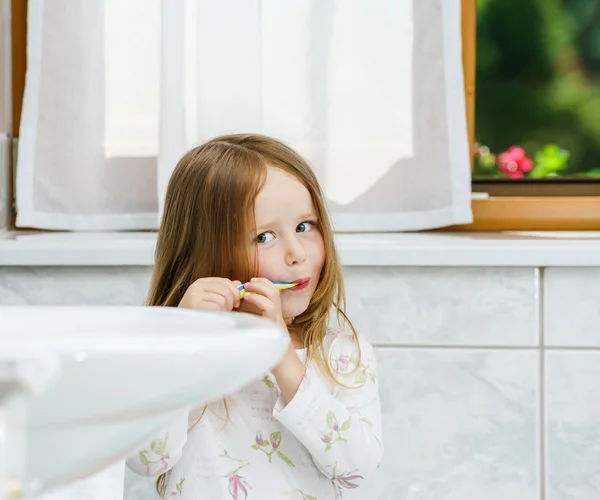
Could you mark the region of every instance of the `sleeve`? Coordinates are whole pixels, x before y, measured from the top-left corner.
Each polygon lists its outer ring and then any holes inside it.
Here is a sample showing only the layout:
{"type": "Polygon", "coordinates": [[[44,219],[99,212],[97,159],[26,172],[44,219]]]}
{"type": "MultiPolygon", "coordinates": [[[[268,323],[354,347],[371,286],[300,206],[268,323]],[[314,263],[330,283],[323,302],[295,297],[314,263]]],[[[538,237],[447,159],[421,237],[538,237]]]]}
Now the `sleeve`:
{"type": "Polygon", "coordinates": [[[295,435],[309,451],[317,467],[332,480],[339,490],[357,488],[377,469],[382,459],[383,451],[381,433],[381,408],[378,389],[377,365],[373,347],[360,337],[358,341],[348,334],[335,337],[328,352],[329,364],[338,382],[331,391],[316,371],[309,367],[296,395],[286,406],[281,398],[277,401],[274,411],[274,417],[295,435]]]}
{"type": "Polygon", "coordinates": [[[181,458],[184,446],[187,441],[188,423],[192,413],[187,410],[179,413],[174,421],[166,428],[155,436],[148,440],[139,447],[131,457],[126,460],[126,464],[128,468],[137,474],[144,476],[158,476],[172,469],[181,458]]]}

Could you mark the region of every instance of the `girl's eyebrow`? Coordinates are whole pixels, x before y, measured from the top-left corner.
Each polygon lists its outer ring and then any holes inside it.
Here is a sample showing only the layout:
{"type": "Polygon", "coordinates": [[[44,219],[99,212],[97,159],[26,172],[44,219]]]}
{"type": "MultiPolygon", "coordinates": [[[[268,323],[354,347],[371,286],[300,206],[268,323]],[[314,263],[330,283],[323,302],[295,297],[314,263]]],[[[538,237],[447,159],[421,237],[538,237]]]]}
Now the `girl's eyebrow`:
{"type": "Polygon", "coordinates": [[[256,227],[257,232],[258,231],[262,231],[271,228],[275,225],[275,221],[272,221],[264,224],[258,225],[256,227]]]}
{"type": "MultiPolygon", "coordinates": [[[[273,227],[278,223],[275,221],[270,221],[270,222],[259,225],[256,226],[256,230],[260,232],[273,227]]],[[[299,217],[298,216],[298,220],[302,221],[313,218],[316,218],[316,215],[314,211],[313,212],[309,212],[304,214],[299,217]]]]}

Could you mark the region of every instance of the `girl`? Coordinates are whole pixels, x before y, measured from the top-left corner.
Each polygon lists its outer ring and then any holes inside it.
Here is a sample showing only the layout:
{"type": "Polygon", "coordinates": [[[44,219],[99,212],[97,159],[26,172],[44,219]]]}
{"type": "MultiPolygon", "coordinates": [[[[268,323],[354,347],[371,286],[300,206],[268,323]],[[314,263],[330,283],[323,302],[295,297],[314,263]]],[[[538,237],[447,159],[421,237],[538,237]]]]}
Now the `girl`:
{"type": "MultiPolygon", "coordinates": [[[[343,498],[344,493],[360,487],[377,468],[382,458],[380,405],[374,349],[356,333],[344,313],[345,300],[341,269],[322,192],[312,170],[298,154],[277,140],[257,135],[231,135],[217,138],[188,152],[180,161],[170,179],[158,241],[149,305],[180,307],[211,311],[241,311],[264,315],[288,330],[291,344],[283,359],[268,374],[220,402],[194,409],[190,414],[141,448],[127,463],[130,468],[141,475],[159,476],[156,487],[161,496],[191,500],[291,499],[320,500],[343,498]],[[297,287],[279,292],[271,281],[296,281],[297,287]],[[339,329],[327,328],[331,310],[337,309],[339,329]],[[237,286],[246,282],[246,293],[242,301],[237,286]]],[[[358,498],[369,496],[366,487],[358,498]]]]}

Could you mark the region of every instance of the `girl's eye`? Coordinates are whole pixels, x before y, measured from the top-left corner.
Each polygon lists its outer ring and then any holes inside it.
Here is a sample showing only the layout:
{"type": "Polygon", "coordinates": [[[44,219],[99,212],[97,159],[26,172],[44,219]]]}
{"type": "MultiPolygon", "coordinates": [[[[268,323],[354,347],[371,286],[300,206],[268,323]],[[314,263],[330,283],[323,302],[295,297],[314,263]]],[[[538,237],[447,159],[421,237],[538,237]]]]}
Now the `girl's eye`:
{"type": "Polygon", "coordinates": [[[257,236],[257,242],[262,244],[263,243],[271,242],[274,237],[274,235],[270,232],[264,232],[266,233],[262,233],[257,236]]]}
{"type": "Polygon", "coordinates": [[[296,229],[296,232],[306,232],[310,231],[313,228],[314,224],[315,223],[305,221],[299,224],[296,229]]]}

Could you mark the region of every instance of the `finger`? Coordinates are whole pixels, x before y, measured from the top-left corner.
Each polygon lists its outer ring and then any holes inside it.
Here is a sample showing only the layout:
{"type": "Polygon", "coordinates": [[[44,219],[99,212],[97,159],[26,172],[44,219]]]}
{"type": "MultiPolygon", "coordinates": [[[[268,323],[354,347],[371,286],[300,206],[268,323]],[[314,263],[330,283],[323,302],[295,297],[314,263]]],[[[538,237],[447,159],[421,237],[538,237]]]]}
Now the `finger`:
{"type": "Polygon", "coordinates": [[[188,308],[204,311],[223,311],[223,307],[219,303],[200,299],[200,300],[192,302],[192,305],[188,308]]]}
{"type": "Polygon", "coordinates": [[[246,290],[251,292],[258,293],[269,298],[276,303],[279,302],[280,291],[270,281],[263,278],[253,278],[249,283],[245,285],[246,290]]]}
{"type": "Polygon", "coordinates": [[[231,300],[219,293],[205,291],[200,297],[203,302],[217,305],[217,310],[228,311],[232,310],[231,300]]]}
{"type": "Polygon", "coordinates": [[[203,306],[203,310],[208,311],[212,311],[219,312],[224,311],[224,310],[221,305],[215,302],[204,301],[203,306]]]}
{"type": "Polygon", "coordinates": [[[242,282],[235,280],[237,281],[233,281],[225,278],[217,278],[220,280],[230,288],[234,297],[238,297],[239,299],[239,291],[238,286],[240,286],[242,282]]]}
{"type": "Polygon", "coordinates": [[[274,286],[273,282],[266,278],[262,277],[254,277],[249,281],[256,283],[264,283],[266,284],[274,287],[274,286]]]}
{"type": "Polygon", "coordinates": [[[229,279],[225,278],[215,277],[208,277],[210,278],[205,278],[206,281],[216,283],[221,283],[226,285],[232,288],[233,289],[237,287],[237,286],[242,284],[238,281],[233,281],[229,279]]]}
{"type": "Polygon", "coordinates": [[[252,292],[246,292],[244,300],[257,307],[261,312],[262,316],[267,317],[275,321],[279,320],[278,319],[278,308],[272,300],[265,296],[252,292]]]}
{"type": "Polygon", "coordinates": [[[239,304],[239,290],[228,280],[225,281],[218,279],[208,279],[203,284],[203,293],[216,293],[223,296],[227,301],[227,309],[230,310],[237,304],[239,304]]]}
{"type": "Polygon", "coordinates": [[[260,308],[249,302],[245,300],[242,300],[239,307],[237,309],[238,311],[252,314],[262,316],[263,312],[260,308]]]}
{"type": "Polygon", "coordinates": [[[240,299],[240,291],[238,287],[241,286],[241,282],[236,280],[237,281],[232,281],[226,278],[210,278],[216,283],[221,283],[230,289],[231,293],[232,303],[232,307],[239,307],[240,299]]]}

